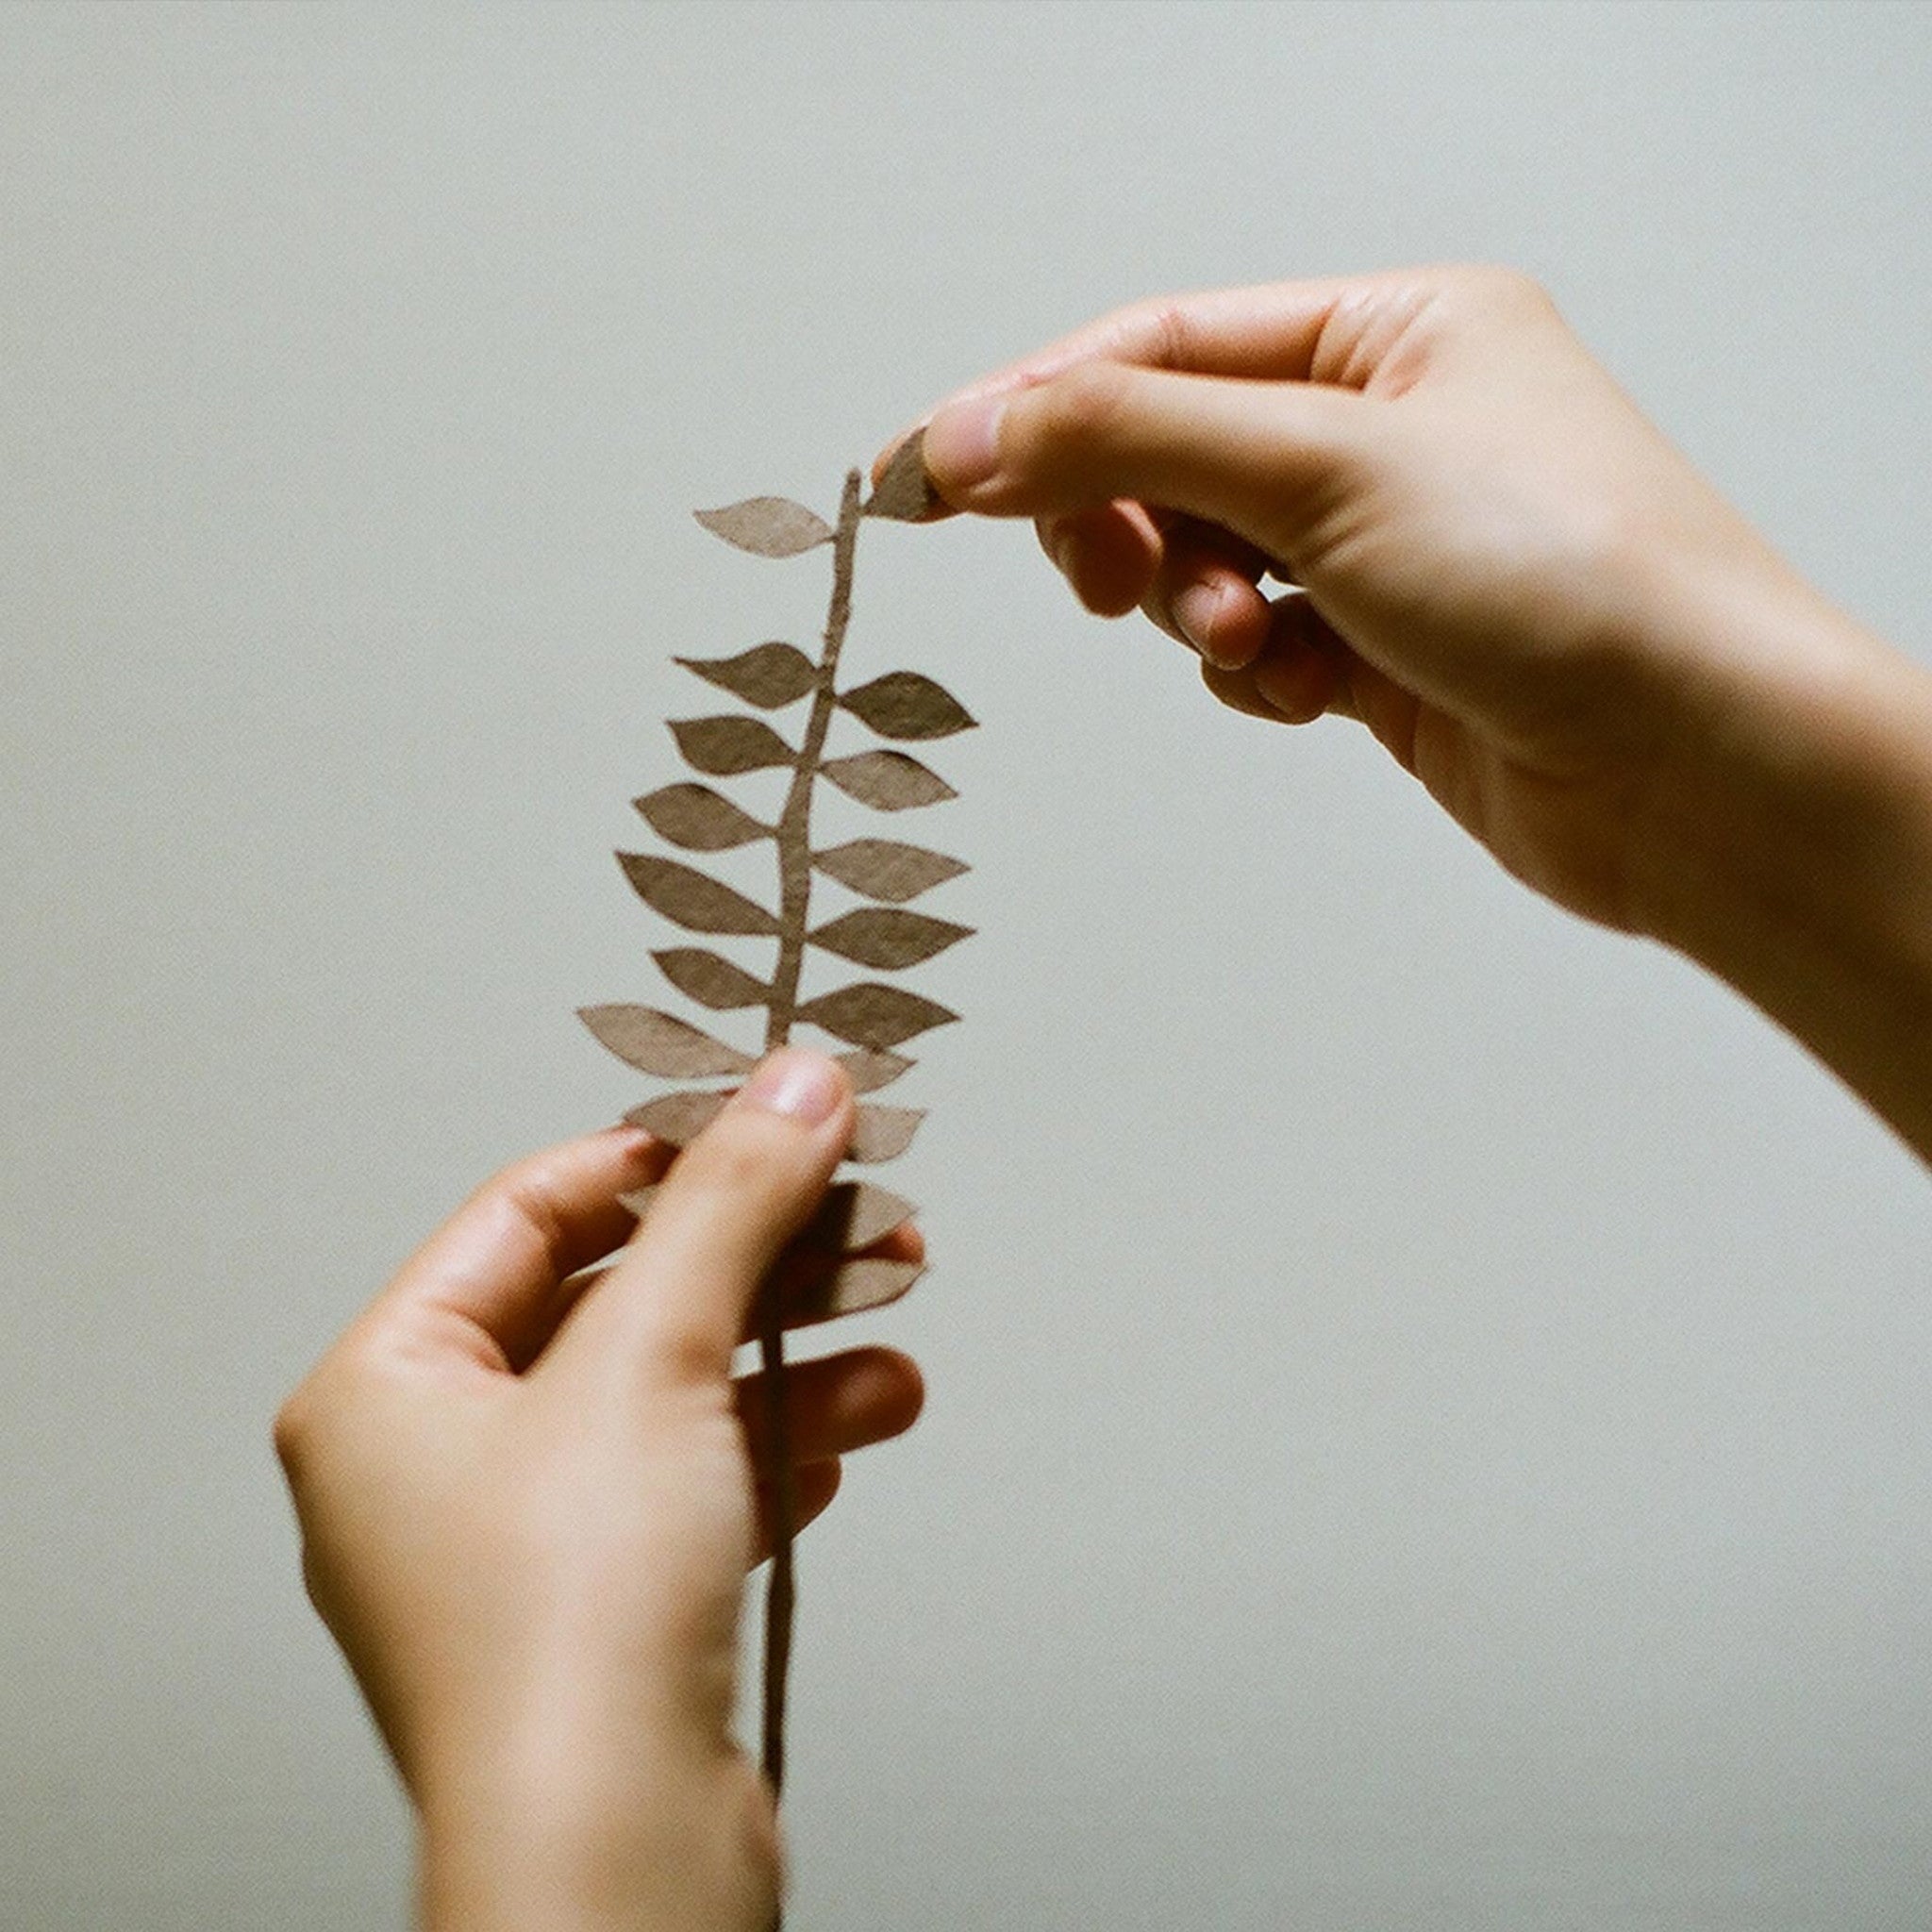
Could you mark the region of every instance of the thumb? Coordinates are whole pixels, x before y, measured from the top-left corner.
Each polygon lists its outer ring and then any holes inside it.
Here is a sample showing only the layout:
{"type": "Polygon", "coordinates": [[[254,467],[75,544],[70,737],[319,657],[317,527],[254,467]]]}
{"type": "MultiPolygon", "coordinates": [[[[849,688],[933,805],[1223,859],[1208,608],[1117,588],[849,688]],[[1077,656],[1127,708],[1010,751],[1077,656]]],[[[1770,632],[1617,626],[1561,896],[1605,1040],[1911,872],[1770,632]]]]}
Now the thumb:
{"type": "Polygon", "coordinates": [[[1370,399],[1326,385],[1207,376],[1090,359],[1026,388],[960,399],[940,408],[924,431],[924,459],[931,481],[948,504],[984,514],[1039,516],[1075,511],[1125,497],[1215,523],[1281,558],[1360,484],[1370,399]]]}
{"type": "Polygon", "coordinates": [[[658,1388],[724,1380],[758,1288],[786,1244],[808,1221],[851,1142],[854,1111],[850,1083],[842,1069],[825,1055],[784,1049],[768,1057],[710,1125],[679,1155],[655,1196],[648,1218],[604,1278],[577,1307],[554,1351],[557,1360],[618,1357],[658,1388]]]}

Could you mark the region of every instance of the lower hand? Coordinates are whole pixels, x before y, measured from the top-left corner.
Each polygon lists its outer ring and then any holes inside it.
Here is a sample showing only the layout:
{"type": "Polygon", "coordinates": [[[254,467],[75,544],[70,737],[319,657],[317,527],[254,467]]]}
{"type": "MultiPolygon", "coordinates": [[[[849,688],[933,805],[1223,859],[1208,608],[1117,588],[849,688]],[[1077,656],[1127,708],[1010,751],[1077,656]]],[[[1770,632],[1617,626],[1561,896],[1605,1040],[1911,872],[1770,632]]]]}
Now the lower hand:
{"type": "MultiPolygon", "coordinates": [[[[473,1198],[345,1334],[283,1407],[275,1436],[300,1516],[309,1591],[354,1669],[423,1820],[423,1922],[432,1927],[684,1926],[766,1932],[779,1890],[779,1849],[770,1790],[730,1735],[742,1579],[763,1546],[749,1441],[761,1408],[756,1376],[733,1383],[730,1359],[767,1270],[816,1204],[850,1140],[853,1102],[841,1070],[817,1055],[776,1055],[667,1174],[644,1226],[601,1275],[580,1274],[624,1241],[633,1223],[616,1196],[659,1179],[672,1152],[627,1127],[561,1145],[509,1169],[473,1198]]],[[[867,1347],[792,1368],[788,1382],[799,1520],[830,1502],[842,1453],[908,1427],[922,1401],[917,1369],[897,1352],[867,1347]]],[[[890,1253],[916,1259],[919,1238],[908,1227],[888,1238],[890,1253]]]]}

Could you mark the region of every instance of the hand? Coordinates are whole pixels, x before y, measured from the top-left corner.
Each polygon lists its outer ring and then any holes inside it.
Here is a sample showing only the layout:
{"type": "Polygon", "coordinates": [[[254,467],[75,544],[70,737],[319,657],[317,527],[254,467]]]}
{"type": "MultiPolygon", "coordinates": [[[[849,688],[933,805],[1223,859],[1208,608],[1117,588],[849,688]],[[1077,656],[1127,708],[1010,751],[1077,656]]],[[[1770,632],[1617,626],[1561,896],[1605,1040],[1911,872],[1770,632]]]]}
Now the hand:
{"type": "MultiPolygon", "coordinates": [[[[779,1053],[671,1168],[645,1224],[601,1274],[579,1274],[622,1242],[634,1224],[616,1195],[659,1179],[672,1154],[639,1130],[617,1129],[547,1150],[491,1181],[418,1254],[289,1399],[275,1433],[301,1520],[309,1592],[351,1663],[423,1818],[424,1923],[432,1927],[696,1926],[766,1932],[777,1898],[780,1857],[769,1789],[729,1735],[742,1579],[762,1545],[747,1439],[759,1425],[758,1377],[732,1383],[729,1365],[761,1279],[819,1199],[850,1138],[853,1102],[841,1070],[817,1055],[779,1053]]],[[[922,1402],[917,1369],[896,1351],[868,1347],[794,1367],[787,1376],[799,1520],[817,1514],[837,1489],[840,1454],[908,1427],[922,1402]]],[[[917,1259],[919,1237],[903,1227],[885,1251],[917,1259]]]]}
{"type": "Polygon", "coordinates": [[[923,453],[930,481],[951,508],[1036,520],[1042,544],[1091,609],[1122,615],[1136,606],[1200,653],[1209,691],[1239,709],[1292,724],[1335,711],[1355,717],[1515,874],[1576,913],[1675,944],[1729,980],[1809,1044],[1927,1156],[1932,1141],[1932,678],[1823,602],[1669,446],[1583,350],[1534,283],[1496,269],[1439,269],[1209,293],[1127,308],[970,387],[928,419],[923,453]],[[1297,588],[1271,600],[1259,587],[1270,574],[1297,588]]]}
{"type": "Polygon", "coordinates": [[[1762,652],[1702,622],[1714,597],[1818,608],[1816,599],[1644,420],[1581,348],[1536,285],[1503,271],[1449,269],[1224,291],[1128,308],[985,380],[936,413],[925,433],[925,465],[948,504],[984,513],[1035,517],[1042,543],[1089,608],[1110,615],[1141,606],[1162,628],[1199,650],[1215,696],[1263,718],[1301,724],[1330,710],[1355,714],[1508,868],[1564,905],[1616,926],[1649,924],[1643,864],[1672,789],[1764,666],[1762,652]],[[1304,590],[1270,602],[1257,584],[1271,573],[1304,590]]]}

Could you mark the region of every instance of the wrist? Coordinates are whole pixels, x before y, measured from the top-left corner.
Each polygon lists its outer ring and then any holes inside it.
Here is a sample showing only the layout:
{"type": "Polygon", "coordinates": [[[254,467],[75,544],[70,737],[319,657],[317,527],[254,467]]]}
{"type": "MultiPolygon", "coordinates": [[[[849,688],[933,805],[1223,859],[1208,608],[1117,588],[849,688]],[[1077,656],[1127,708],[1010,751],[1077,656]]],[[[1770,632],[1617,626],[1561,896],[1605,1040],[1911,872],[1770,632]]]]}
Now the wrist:
{"type": "Polygon", "coordinates": [[[419,1924],[425,1932],[767,1932],[777,1895],[778,1854],[772,1807],[764,1782],[740,1753],[720,1753],[704,1765],[654,1759],[642,1743],[620,1774],[588,1774],[581,1760],[528,1753],[520,1763],[441,1783],[419,1808],[419,1924]]]}
{"type": "Polygon", "coordinates": [[[1932,675],[1833,610],[1795,579],[1757,579],[1689,612],[1697,636],[1722,642],[1716,668],[1701,680],[1697,716],[1642,836],[1634,896],[1640,927],[1715,972],[1810,1047],[1927,1158],[1932,1159],[1932,675]]]}

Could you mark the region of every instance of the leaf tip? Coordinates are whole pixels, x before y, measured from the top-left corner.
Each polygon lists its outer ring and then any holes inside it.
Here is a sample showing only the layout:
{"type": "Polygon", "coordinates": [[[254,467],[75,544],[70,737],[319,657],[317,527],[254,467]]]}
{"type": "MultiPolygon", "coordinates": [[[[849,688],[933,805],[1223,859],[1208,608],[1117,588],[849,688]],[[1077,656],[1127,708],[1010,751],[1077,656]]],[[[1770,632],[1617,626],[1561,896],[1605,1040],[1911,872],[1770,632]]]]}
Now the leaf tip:
{"type": "Polygon", "coordinates": [[[924,427],[906,439],[888,460],[863,510],[865,515],[910,523],[923,522],[943,507],[927,475],[923,458],[924,427]]]}

